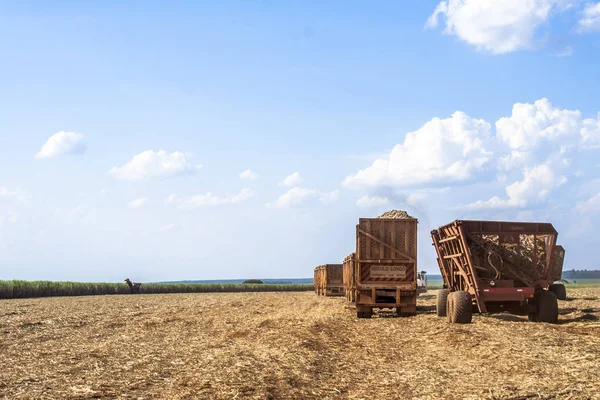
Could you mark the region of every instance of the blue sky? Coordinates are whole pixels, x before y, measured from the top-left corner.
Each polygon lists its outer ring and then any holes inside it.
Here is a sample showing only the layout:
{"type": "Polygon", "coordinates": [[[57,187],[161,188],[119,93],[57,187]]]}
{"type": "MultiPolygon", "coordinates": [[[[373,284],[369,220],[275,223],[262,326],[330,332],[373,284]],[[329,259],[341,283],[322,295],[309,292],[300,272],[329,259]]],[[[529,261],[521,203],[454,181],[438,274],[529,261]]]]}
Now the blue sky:
{"type": "Polygon", "coordinates": [[[356,220],[394,208],[406,209],[420,220],[420,268],[437,273],[429,230],[456,219],[486,219],[552,221],[567,252],[565,268],[597,269],[590,249],[598,243],[600,216],[600,2],[547,0],[377,2],[255,1],[212,2],[132,2],[17,1],[0,4],[0,178],[0,279],[32,279],[120,281],[126,276],[142,281],[263,277],[310,277],[315,264],[339,262],[353,250],[356,220]]]}

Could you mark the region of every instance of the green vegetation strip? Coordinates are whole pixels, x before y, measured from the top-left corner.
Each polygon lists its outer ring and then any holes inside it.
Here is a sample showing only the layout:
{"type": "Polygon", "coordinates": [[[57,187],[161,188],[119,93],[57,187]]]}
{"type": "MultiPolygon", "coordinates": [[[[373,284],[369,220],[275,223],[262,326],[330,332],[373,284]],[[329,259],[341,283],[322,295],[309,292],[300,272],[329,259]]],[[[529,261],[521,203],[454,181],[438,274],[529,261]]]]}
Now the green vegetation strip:
{"type": "MultiPolygon", "coordinates": [[[[13,280],[5,281],[0,281],[0,299],[63,296],[75,296],[121,294],[130,294],[130,290],[126,283],[96,283],[74,282],[32,281],[13,280]]],[[[221,292],[284,292],[310,291],[314,290],[313,284],[172,284],[144,283],[141,287],[141,294],[166,293],[198,293],[221,292]]]]}

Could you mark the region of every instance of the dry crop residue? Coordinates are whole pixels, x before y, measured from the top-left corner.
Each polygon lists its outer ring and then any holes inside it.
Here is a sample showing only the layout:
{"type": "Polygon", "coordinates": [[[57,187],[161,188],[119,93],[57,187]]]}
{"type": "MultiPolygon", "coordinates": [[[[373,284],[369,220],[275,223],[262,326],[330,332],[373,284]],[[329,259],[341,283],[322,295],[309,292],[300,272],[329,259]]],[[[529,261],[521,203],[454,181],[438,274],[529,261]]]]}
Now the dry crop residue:
{"type": "Polygon", "coordinates": [[[569,300],[559,302],[561,310],[559,325],[526,323],[526,317],[504,314],[474,317],[473,324],[452,326],[434,315],[434,291],[419,297],[419,315],[409,318],[377,318],[359,321],[344,299],[319,297],[311,293],[174,294],[163,295],[74,297],[0,301],[0,398],[12,399],[199,399],[364,399],[393,398],[461,399],[470,398],[595,398],[600,391],[600,288],[569,289],[569,300]]]}
{"type": "Polygon", "coordinates": [[[410,216],[406,211],[402,210],[392,210],[385,212],[376,218],[382,218],[401,219],[414,219],[414,217],[410,216]]]}

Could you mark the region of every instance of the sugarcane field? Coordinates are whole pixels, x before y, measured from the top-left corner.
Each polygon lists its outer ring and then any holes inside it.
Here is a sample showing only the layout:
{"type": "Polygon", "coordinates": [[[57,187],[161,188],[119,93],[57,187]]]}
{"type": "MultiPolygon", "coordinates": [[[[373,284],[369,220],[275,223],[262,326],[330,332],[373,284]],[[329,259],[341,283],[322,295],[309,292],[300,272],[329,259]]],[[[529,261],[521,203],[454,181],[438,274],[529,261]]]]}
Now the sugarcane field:
{"type": "Polygon", "coordinates": [[[600,288],[559,284],[566,249],[556,243],[556,232],[550,224],[482,221],[458,221],[431,232],[443,280],[442,288],[427,288],[426,273],[417,269],[416,244],[417,220],[403,211],[393,210],[374,218],[361,218],[356,226],[356,250],[339,264],[324,264],[314,267],[314,291],[265,292],[248,285],[246,293],[144,293],[142,284],[125,279],[132,295],[2,299],[0,392],[4,398],[134,399],[233,399],[325,398],[354,399],[381,398],[460,399],[595,398],[600,384],[600,288]]]}
{"type": "Polygon", "coordinates": [[[507,312],[474,316],[471,324],[451,324],[435,314],[436,290],[418,296],[416,317],[399,318],[392,312],[379,313],[370,319],[357,319],[354,310],[344,297],[323,297],[310,292],[288,293],[224,293],[127,295],[41,298],[3,300],[0,318],[0,395],[7,399],[332,399],[373,399],[396,398],[434,399],[568,399],[592,399],[598,397],[600,353],[600,288],[569,289],[567,300],[559,302],[558,324],[529,323],[526,316],[507,312]]]}
{"type": "Polygon", "coordinates": [[[600,400],[600,203],[600,0],[528,0],[310,1],[254,0],[184,1],[0,1],[0,174],[0,400],[600,400]]]}

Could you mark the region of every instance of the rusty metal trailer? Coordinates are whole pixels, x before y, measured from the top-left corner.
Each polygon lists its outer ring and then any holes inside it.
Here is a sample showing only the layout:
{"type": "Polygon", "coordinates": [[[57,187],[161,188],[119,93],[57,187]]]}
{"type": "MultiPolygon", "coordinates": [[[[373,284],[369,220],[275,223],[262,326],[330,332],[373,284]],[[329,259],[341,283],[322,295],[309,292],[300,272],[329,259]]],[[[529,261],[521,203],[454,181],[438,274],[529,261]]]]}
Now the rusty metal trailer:
{"type": "Polygon", "coordinates": [[[323,264],[315,268],[314,275],[314,281],[315,291],[318,295],[329,296],[344,296],[343,278],[342,276],[343,268],[342,264],[323,264]]]}
{"type": "Polygon", "coordinates": [[[550,223],[537,223],[457,220],[431,232],[432,238],[445,287],[438,292],[437,305],[437,316],[447,316],[450,323],[471,323],[473,310],[484,313],[502,310],[527,312],[530,320],[542,322],[556,322],[558,317],[558,308],[557,297],[565,297],[564,285],[552,283],[562,275],[562,262],[564,258],[564,249],[556,244],[558,233],[550,223]]]}
{"type": "Polygon", "coordinates": [[[343,281],[345,294],[346,298],[349,302],[353,303],[355,302],[355,298],[356,282],[354,278],[356,258],[356,253],[352,253],[343,260],[343,281]]]}
{"type": "Polygon", "coordinates": [[[356,251],[344,259],[344,287],[347,299],[356,304],[357,318],[368,318],[372,316],[374,309],[394,308],[399,316],[411,316],[416,314],[417,281],[417,218],[361,218],[356,228],[356,251]]]}

